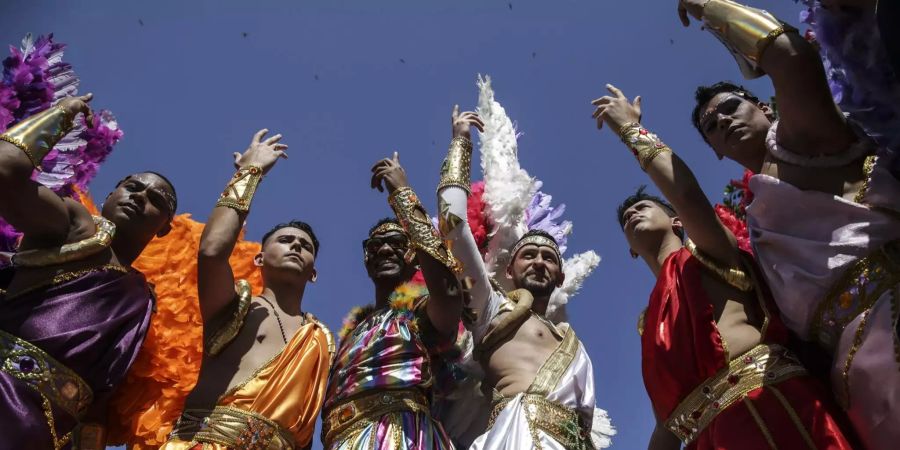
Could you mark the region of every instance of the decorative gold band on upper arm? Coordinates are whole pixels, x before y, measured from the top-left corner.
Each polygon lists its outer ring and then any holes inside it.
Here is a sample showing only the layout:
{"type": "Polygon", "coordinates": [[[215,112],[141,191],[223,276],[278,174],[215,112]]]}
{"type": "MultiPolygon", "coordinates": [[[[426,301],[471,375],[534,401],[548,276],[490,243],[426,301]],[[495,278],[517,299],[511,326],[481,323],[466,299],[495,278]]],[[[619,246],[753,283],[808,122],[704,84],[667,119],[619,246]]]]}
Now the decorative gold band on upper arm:
{"type": "Polygon", "coordinates": [[[631,151],[638,161],[641,168],[646,171],[649,164],[660,154],[664,152],[671,152],[671,149],[654,134],[636,122],[632,122],[624,125],[620,130],[620,138],[631,151]]]}
{"type": "Polygon", "coordinates": [[[236,292],[235,299],[237,303],[235,311],[231,318],[215,332],[209,342],[209,355],[214,356],[220,353],[237,335],[242,327],[252,299],[252,290],[248,280],[241,279],[236,282],[235,290],[236,292]]]}
{"type": "Polygon", "coordinates": [[[780,21],[769,12],[747,6],[728,0],[708,0],[703,9],[703,18],[706,28],[720,40],[735,57],[745,77],[750,78],[755,78],[764,74],[759,65],[761,57],[767,47],[779,36],[788,31],[796,31],[796,29],[780,21]]]}
{"type": "Polygon", "coordinates": [[[451,141],[447,155],[442,164],[440,181],[437,188],[438,191],[449,186],[455,186],[464,189],[467,193],[471,193],[470,187],[471,181],[471,160],[473,147],[471,141],[464,137],[454,137],[451,141]]]}
{"type": "Polygon", "coordinates": [[[754,286],[752,280],[745,271],[738,268],[730,267],[724,267],[719,263],[715,261],[701,252],[692,241],[688,239],[685,243],[685,248],[706,268],[720,279],[738,290],[745,292],[751,291],[754,286]]]}
{"type": "Polygon", "coordinates": [[[401,187],[393,192],[389,197],[388,201],[401,225],[409,236],[411,248],[424,251],[456,273],[461,272],[461,266],[444,243],[432,224],[427,213],[422,206],[415,192],[410,187],[401,187]]]}
{"type": "Polygon", "coordinates": [[[248,212],[254,195],[258,185],[262,178],[263,172],[261,168],[254,166],[248,166],[239,169],[234,175],[224,190],[216,204],[216,207],[222,206],[231,208],[243,213],[248,212]]]}
{"type": "Polygon", "coordinates": [[[93,220],[97,230],[92,236],[77,242],[65,244],[59,247],[28,250],[17,252],[12,258],[12,263],[19,267],[45,267],[83,259],[109,248],[114,237],[116,229],[115,224],[101,216],[93,216],[93,220]]]}
{"type": "Polygon", "coordinates": [[[0,135],[0,140],[6,141],[20,148],[28,157],[35,169],[40,170],[42,161],[53,148],[73,127],[73,116],[60,106],[55,106],[24,119],[0,135]]]}

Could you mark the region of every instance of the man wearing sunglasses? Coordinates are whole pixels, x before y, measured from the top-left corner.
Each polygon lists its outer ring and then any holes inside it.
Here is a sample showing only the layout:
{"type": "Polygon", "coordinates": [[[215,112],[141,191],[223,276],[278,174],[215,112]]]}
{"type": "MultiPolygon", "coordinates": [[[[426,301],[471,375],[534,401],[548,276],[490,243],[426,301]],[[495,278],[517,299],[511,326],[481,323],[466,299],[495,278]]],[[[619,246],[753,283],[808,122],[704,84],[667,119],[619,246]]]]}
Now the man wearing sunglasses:
{"type": "Polygon", "coordinates": [[[456,355],[456,343],[463,306],[463,294],[456,276],[458,263],[438,235],[416,195],[409,186],[396,152],[393,157],[381,160],[372,169],[372,187],[388,191],[390,204],[397,219],[383,219],[372,228],[363,244],[363,256],[366,270],[374,285],[374,304],[353,310],[345,323],[331,373],[323,413],[322,441],[327,450],[404,449],[453,449],[452,445],[440,422],[433,416],[435,399],[453,388],[453,378],[448,364],[456,355]],[[420,268],[425,285],[412,279],[420,268]]]}
{"type": "Polygon", "coordinates": [[[0,423],[6,432],[0,448],[61,448],[75,441],[82,448],[104,448],[103,425],[108,396],[122,381],[142,345],[150,320],[155,298],[143,275],[130,267],[152,238],[168,234],[177,202],[172,184],[164,176],[151,172],[136,173],[120,181],[105,200],[99,216],[92,216],[85,206],[69,198],[62,198],[30,178],[56,144],[72,129],[79,113],[90,123],[90,95],[65,98],[51,108],[26,118],[0,136],[0,216],[24,235],[9,266],[0,273],[0,374],[0,423]]]}

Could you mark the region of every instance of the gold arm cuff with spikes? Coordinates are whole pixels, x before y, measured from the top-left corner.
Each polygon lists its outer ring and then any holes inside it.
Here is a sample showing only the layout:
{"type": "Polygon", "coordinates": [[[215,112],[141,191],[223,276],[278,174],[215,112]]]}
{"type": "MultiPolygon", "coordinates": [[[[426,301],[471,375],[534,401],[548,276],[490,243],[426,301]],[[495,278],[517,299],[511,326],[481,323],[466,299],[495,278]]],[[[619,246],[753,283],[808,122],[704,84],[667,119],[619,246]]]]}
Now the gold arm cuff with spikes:
{"type": "Polygon", "coordinates": [[[258,185],[262,178],[263,172],[261,168],[254,166],[248,166],[239,169],[234,175],[224,190],[216,204],[216,207],[222,206],[234,209],[241,213],[245,213],[249,211],[252,200],[258,185]]]}
{"type": "Polygon", "coordinates": [[[451,141],[446,158],[444,160],[441,169],[441,177],[437,189],[438,192],[445,187],[452,186],[460,187],[470,194],[471,174],[471,162],[473,146],[470,140],[464,137],[454,137],[451,141]]]}
{"type": "Polygon", "coordinates": [[[24,119],[12,127],[0,136],[0,140],[6,141],[20,148],[27,156],[36,170],[41,170],[41,164],[43,160],[56,144],[61,139],[72,129],[74,116],[69,113],[63,108],[59,106],[55,106],[24,119]]]}
{"type": "Polygon", "coordinates": [[[703,6],[703,18],[706,28],[720,40],[734,56],[744,76],[748,78],[757,78],[765,73],[759,66],[760,59],[766,48],[780,35],[789,31],[796,31],[796,29],[782,22],[769,12],[740,4],[730,0],[710,0],[703,6]]]}
{"type": "Polygon", "coordinates": [[[642,170],[646,171],[649,164],[660,154],[664,152],[671,152],[671,149],[654,134],[639,124],[632,122],[624,125],[620,130],[620,138],[631,151],[638,161],[642,170]]]}
{"type": "Polygon", "coordinates": [[[456,273],[461,272],[461,267],[434,228],[427,213],[423,207],[414,191],[409,187],[401,187],[393,192],[388,199],[390,205],[399,221],[410,238],[410,245],[413,249],[424,251],[456,273]]]}

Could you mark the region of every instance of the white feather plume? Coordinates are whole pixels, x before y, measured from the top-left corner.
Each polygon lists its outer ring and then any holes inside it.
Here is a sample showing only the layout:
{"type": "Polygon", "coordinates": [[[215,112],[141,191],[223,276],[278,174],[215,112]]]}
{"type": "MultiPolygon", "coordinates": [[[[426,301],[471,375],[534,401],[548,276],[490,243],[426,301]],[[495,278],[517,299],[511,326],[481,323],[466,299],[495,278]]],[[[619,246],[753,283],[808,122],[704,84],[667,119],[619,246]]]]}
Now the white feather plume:
{"type": "Polygon", "coordinates": [[[612,444],[611,437],[617,433],[616,429],[614,428],[608,415],[607,411],[595,407],[593,417],[593,421],[591,431],[591,439],[595,449],[609,448],[612,444]]]}
{"type": "MultiPolygon", "coordinates": [[[[524,213],[532,198],[542,183],[532,177],[520,166],[517,156],[517,133],[514,125],[499,102],[495,101],[490,77],[479,75],[477,83],[480,91],[477,112],[485,124],[484,131],[481,135],[481,163],[485,185],[483,197],[488,206],[492,229],[485,258],[487,270],[493,275],[505,269],[510,259],[509,250],[527,230],[524,219],[524,213]]],[[[505,277],[496,277],[502,283],[505,277]]]]}
{"type": "Polygon", "coordinates": [[[570,257],[563,260],[563,273],[565,273],[566,277],[562,287],[554,291],[550,299],[546,315],[548,319],[555,323],[566,322],[567,318],[566,306],[570,297],[574,296],[580,289],[584,281],[600,263],[601,257],[595,252],[590,250],[570,257]]]}

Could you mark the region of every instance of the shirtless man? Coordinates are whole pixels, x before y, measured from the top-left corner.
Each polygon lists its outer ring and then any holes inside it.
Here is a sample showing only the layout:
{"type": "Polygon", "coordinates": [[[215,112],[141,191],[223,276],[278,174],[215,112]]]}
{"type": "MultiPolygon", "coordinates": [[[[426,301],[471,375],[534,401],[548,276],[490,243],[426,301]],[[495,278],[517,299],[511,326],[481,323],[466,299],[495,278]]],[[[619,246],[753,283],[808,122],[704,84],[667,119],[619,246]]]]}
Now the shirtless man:
{"type": "Polygon", "coordinates": [[[72,199],[63,198],[31,179],[34,171],[62,137],[72,129],[78,113],[90,118],[90,96],[64,98],[55,106],[22,120],[0,136],[0,216],[24,235],[10,266],[0,273],[0,375],[0,421],[5,432],[1,449],[40,448],[67,448],[74,442],[83,449],[105,448],[104,429],[108,396],[122,381],[140,349],[149,326],[155,298],[143,275],[130,266],[154,237],[168,233],[177,202],[173,186],[164,176],[149,172],[136,173],[121,180],[105,200],[99,216],[92,216],[85,206],[72,199]]]}
{"type": "Polygon", "coordinates": [[[466,220],[466,207],[470,176],[471,145],[469,127],[483,128],[480,118],[473,112],[459,113],[455,106],[452,116],[453,139],[443,166],[438,191],[440,208],[439,223],[442,234],[462,263],[463,275],[472,279],[470,307],[476,311],[477,321],[469,327],[476,345],[475,354],[485,372],[485,386],[493,387],[493,409],[489,428],[473,442],[472,449],[580,449],[593,447],[589,436],[593,423],[595,405],[592,366],[584,347],[567,324],[557,326],[545,318],[551,294],[563,283],[562,261],[558,245],[550,235],[540,230],[533,230],[525,234],[511,250],[512,260],[505,274],[517,289],[507,297],[493,286],[466,220]],[[537,407],[538,414],[530,412],[537,407]]]}
{"type": "Polygon", "coordinates": [[[644,381],[658,422],[648,447],[652,449],[678,449],[682,443],[688,448],[705,449],[812,448],[852,449],[829,412],[834,409],[825,390],[806,371],[794,355],[784,347],[789,337],[761,279],[756,275],[753,260],[739,250],[734,236],[720,221],[690,170],[659,138],[638,123],[641,117],[640,96],[632,104],[619,89],[607,84],[610,95],[594,100],[596,123],[618,133],[639,164],[672,204],[639,190],[620,205],[617,213],[633,257],[641,257],[658,279],[640,323],[644,381]],[[685,230],[692,238],[683,242],[685,230]]]}
{"type": "Polygon", "coordinates": [[[277,225],[263,236],[261,252],[253,259],[261,271],[264,285],[261,295],[252,296],[251,288],[245,280],[235,282],[229,259],[246,217],[256,188],[262,178],[285,153],[286,145],[280,143],[281,134],[265,139],[267,130],[259,130],[245,153],[234,155],[237,171],[217,203],[201,236],[198,273],[198,284],[201,312],[204,322],[204,356],[198,382],[186,400],[185,408],[163,449],[214,448],[246,448],[253,441],[261,448],[303,448],[311,445],[315,420],[323,401],[333,345],[329,329],[301,309],[306,285],[316,279],[315,259],[320,245],[310,226],[303,222],[295,221],[277,225]]]}

